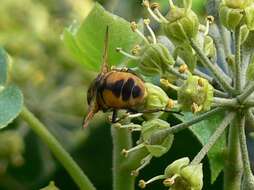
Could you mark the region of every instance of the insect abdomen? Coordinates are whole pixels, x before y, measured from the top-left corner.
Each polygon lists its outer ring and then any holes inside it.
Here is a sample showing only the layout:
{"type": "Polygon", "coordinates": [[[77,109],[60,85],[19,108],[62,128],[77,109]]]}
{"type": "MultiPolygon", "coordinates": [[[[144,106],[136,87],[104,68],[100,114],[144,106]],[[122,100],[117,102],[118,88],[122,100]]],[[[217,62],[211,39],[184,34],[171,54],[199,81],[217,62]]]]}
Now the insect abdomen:
{"type": "Polygon", "coordinates": [[[108,73],[104,80],[105,80],[101,90],[101,94],[103,105],[104,103],[103,107],[112,108],[118,108],[122,109],[127,108],[132,108],[142,103],[144,99],[145,91],[145,89],[143,81],[135,75],[131,73],[125,72],[115,71],[113,71],[108,73]]]}

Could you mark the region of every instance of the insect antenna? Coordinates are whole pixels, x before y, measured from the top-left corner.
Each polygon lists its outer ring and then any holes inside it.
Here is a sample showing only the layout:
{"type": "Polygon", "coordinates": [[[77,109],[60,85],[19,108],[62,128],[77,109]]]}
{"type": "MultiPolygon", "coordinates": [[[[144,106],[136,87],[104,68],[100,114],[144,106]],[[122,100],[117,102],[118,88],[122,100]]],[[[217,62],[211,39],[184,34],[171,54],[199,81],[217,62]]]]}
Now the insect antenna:
{"type": "Polygon", "coordinates": [[[107,25],[105,34],[104,43],[104,49],[103,56],[102,67],[101,72],[104,73],[108,72],[109,71],[108,62],[108,52],[109,36],[109,26],[107,25]]]}

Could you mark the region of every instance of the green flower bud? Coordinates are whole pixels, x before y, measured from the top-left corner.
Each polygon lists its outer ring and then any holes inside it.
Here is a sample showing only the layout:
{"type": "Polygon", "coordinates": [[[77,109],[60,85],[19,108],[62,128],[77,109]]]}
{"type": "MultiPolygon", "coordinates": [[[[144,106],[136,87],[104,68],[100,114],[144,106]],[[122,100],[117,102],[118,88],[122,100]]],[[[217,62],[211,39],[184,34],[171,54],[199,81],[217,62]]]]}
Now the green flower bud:
{"type": "Polygon", "coordinates": [[[254,56],[252,57],[247,69],[247,75],[246,73],[247,79],[247,80],[254,81],[254,56]]]}
{"type": "Polygon", "coordinates": [[[185,63],[188,67],[189,71],[193,72],[196,67],[197,61],[197,56],[195,52],[189,44],[183,43],[183,44],[178,46],[175,50],[174,54],[176,55],[174,56],[179,56],[185,63]]]}
{"type": "Polygon", "coordinates": [[[169,12],[166,16],[167,21],[168,20],[167,24],[166,22],[162,23],[162,25],[165,35],[176,45],[188,41],[188,38],[193,38],[197,35],[198,31],[199,21],[197,16],[191,9],[187,10],[186,8],[172,7],[171,8],[169,12]]]}
{"type": "Polygon", "coordinates": [[[225,0],[225,4],[230,8],[239,9],[243,9],[250,5],[250,3],[253,1],[251,0],[225,0]]]}
{"type": "Polygon", "coordinates": [[[230,30],[234,30],[240,23],[243,17],[244,10],[243,9],[235,8],[231,8],[226,5],[222,3],[221,4],[219,8],[220,19],[222,23],[226,28],[230,30]]]}
{"type": "MultiPolygon", "coordinates": [[[[167,94],[159,87],[150,83],[145,83],[147,94],[144,105],[144,110],[149,110],[162,109],[166,108],[170,99],[169,98],[167,94]]],[[[153,113],[146,113],[143,115],[146,120],[160,117],[163,113],[164,112],[157,112],[153,113]]]]}
{"type": "Polygon", "coordinates": [[[189,165],[181,169],[180,174],[181,177],[186,181],[190,188],[190,189],[195,190],[201,190],[203,186],[203,177],[202,164],[198,164],[196,165],[189,165]]]}
{"type": "Polygon", "coordinates": [[[56,188],[54,181],[50,181],[49,185],[46,187],[39,189],[42,190],[60,190],[57,186],[56,188]]]}
{"type": "Polygon", "coordinates": [[[204,47],[203,47],[205,55],[211,60],[213,61],[216,60],[216,48],[213,40],[210,36],[206,35],[204,41],[204,47]]]}
{"type": "Polygon", "coordinates": [[[183,85],[182,85],[178,91],[178,103],[181,104],[181,109],[184,111],[190,111],[194,112],[205,111],[209,110],[211,106],[213,98],[213,87],[211,86],[207,80],[197,76],[190,75],[183,85]]]}
{"type": "Polygon", "coordinates": [[[245,12],[245,16],[246,24],[249,30],[254,30],[254,4],[253,2],[250,6],[246,7],[245,12]]]}
{"type": "Polygon", "coordinates": [[[154,134],[158,131],[162,129],[169,128],[170,126],[168,122],[158,119],[152,119],[154,120],[144,121],[142,125],[141,136],[145,146],[146,147],[148,151],[152,156],[159,157],[166,153],[171,148],[173,141],[174,137],[173,134],[171,134],[164,136],[155,136],[154,134]]]}
{"type": "Polygon", "coordinates": [[[146,45],[142,53],[141,54],[141,58],[140,62],[138,66],[141,73],[146,76],[154,76],[158,75],[162,76],[166,73],[165,72],[170,65],[174,65],[174,63],[175,63],[173,58],[170,54],[169,51],[163,44],[159,43],[154,43],[146,45]]]}
{"type": "Polygon", "coordinates": [[[165,170],[164,173],[166,180],[164,180],[164,185],[166,186],[170,186],[172,190],[201,190],[203,185],[203,183],[202,178],[203,180],[202,164],[193,165],[189,165],[190,161],[189,158],[185,157],[180,159],[179,159],[170,164],[165,170]]]}
{"type": "Polygon", "coordinates": [[[190,161],[188,157],[184,157],[184,158],[179,159],[175,161],[168,166],[167,167],[164,172],[165,176],[170,177],[171,177],[176,174],[180,174],[181,169],[186,166],[190,163],[190,161]]]}
{"type": "Polygon", "coordinates": [[[254,30],[254,5],[253,1],[249,0],[228,0],[227,2],[226,0],[224,4],[223,1],[220,5],[219,12],[221,21],[224,26],[230,30],[234,30],[239,24],[246,24],[249,30],[254,30]]]}

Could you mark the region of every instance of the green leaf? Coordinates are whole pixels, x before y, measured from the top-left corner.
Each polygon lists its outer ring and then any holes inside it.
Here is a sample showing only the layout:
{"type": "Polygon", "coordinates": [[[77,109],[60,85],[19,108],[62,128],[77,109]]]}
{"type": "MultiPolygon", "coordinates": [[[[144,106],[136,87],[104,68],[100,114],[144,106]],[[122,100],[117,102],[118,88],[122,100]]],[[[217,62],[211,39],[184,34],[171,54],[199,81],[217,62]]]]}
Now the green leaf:
{"type": "Polygon", "coordinates": [[[126,58],[120,54],[116,52],[115,48],[120,47],[127,51],[131,49],[135,45],[141,42],[141,38],[135,33],[130,29],[130,23],[123,19],[106,11],[102,6],[97,3],[96,2],[92,10],[81,25],[75,24],[64,30],[63,38],[65,43],[75,58],[83,65],[87,68],[94,71],[99,71],[101,66],[104,43],[104,39],[107,24],[109,27],[109,64],[114,65],[118,65],[126,58]]]}
{"type": "Polygon", "coordinates": [[[6,83],[7,79],[7,73],[8,69],[7,60],[7,54],[4,50],[4,49],[0,47],[0,87],[6,83]]]}
{"type": "Polygon", "coordinates": [[[23,97],[21,91],[15,86],[7,86],[9,87],[3,88],[0,92],[0,129],[5,127],[17,117],[21,111],[23,103],[23,97]]]}
{"type": "MultiPolygon", "coordinates": [[[[222,170],[224,166],[224,157],[223,157],[226,146],[226,134],[224,133],[210,150],[208,153],[208,158],[210,166],[211,174],[211,183],[214,183],[219,174],[222,170]]],[[[203,146],[204,145],[209,141],[209,139],[219,125],[223,119],[224,118],[224,114],[225,113],[221,112],[215,115],[214,115],[208,119],[191,126],[189,129],[190,129],[200,142],[203,146]]],[[[184,121],[188,121],[195,117],[192,113],[185,113],[184,116],[176,116],[179,117],[184,123],[184,121]]]]}

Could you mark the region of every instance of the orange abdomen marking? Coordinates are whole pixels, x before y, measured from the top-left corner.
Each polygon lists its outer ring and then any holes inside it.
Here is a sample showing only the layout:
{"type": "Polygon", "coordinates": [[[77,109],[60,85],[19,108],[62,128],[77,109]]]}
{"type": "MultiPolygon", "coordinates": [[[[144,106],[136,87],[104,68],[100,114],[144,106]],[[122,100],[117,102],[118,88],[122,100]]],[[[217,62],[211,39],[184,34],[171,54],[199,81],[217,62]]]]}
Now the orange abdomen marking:
{"type": "Polygon", "coordinates": [[[145,92],[145,88],[144,83],[140,78],[133,74],[128,72],[118,71],[112,71],[108,73],[107,73],[104,78],[104,82],[101,87],[99,92],[100,96],[100,103],[103,108],[110,108],[123,109],[134,108],[140,104],[142,104],[144,100],[145,92]]]}

